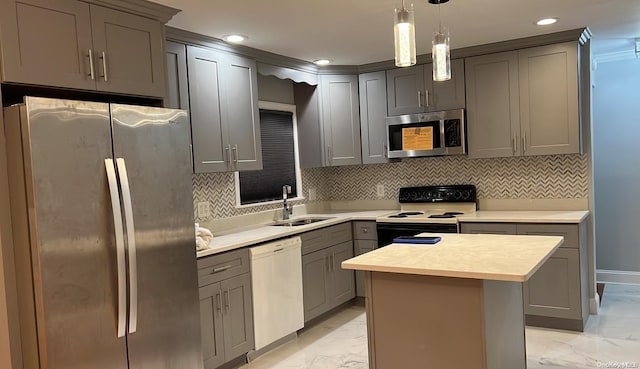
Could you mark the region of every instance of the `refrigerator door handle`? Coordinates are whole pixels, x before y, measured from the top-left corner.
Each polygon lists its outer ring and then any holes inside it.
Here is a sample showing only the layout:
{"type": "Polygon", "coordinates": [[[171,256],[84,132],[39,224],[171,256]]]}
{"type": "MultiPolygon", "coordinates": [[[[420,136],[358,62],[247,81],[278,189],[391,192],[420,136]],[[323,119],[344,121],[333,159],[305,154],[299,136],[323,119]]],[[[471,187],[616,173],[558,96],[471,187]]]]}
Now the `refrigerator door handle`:
{"type": "Polygon", "coordinates": [[[135,333],[137,329],[137,310],[138,303],[137,284],[137,254],[135,236],[135,231],[129,182],[126,167],[125,160],[117,157],[116,161],[122,194],[122,198],[123,202],[127,237],[127,241],[129,264],[129,334],[135,333]]]}
{"type": "Polygon", "coordinates": [[[112,159],[104,159],[107,176],[113,214],[116,239],[117,280],[118,292],[117,337],[121,338],[125,336],[126,326],[126,297],[127,293],[126,288],[125,251],[123,225],[121,208],[120,203],[120,198],[117,181],[115,167],[112,159]]]}

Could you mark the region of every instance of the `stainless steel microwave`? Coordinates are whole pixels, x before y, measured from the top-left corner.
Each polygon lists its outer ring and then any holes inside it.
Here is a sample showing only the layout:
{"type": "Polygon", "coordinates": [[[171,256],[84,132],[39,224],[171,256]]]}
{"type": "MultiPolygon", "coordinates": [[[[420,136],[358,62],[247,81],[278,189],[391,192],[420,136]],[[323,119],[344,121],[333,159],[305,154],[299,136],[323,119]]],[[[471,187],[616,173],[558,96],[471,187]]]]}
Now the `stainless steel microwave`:
{"type": "Polygon", "coordinates": [[[389,158],[399,158],[466,154],[466,125],[464,109],[387,117],[387,152],[389,158]]]}

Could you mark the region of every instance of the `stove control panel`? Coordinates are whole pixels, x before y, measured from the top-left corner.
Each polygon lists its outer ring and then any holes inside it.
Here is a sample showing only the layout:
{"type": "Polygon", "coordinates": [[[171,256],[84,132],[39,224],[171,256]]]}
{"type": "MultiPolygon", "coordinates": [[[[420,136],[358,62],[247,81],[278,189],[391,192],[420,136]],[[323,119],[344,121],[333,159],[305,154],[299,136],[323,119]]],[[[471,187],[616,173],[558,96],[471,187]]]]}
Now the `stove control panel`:
{"type": "Polygon", "coordinates": [[[400,190],[399,203],[424,203],[447,202],[476,202],[476,189],[474,185],[454,185],[450,186],[437,186],[409,187],[401,188],[400,190]]]}

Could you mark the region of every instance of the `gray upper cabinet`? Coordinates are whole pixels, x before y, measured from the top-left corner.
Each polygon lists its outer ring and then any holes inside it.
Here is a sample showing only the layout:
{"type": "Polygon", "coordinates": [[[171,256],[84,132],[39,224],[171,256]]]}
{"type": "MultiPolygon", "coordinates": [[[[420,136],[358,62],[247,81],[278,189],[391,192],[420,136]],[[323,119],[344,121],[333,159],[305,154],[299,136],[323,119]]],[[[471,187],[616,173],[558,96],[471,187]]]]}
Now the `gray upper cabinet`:
{"type": "Polygon", "coordinates": [[[82,89],[96,89],[95,80],[91,79],[89,53],[92,49],[90,10],[89,4],[71,0],[21,0],[19,1],[1,1],[0,6],[0,23],[2,27],[0,38],[3,82],[24,83],[82,89]]]}
{"type": "Polygon", "coordinates": [[[91,5],[91,21],[93,33],[93,43],[97,58],[97,89],[100,91],[125,93],[139,95],[161,97],[165,97],[165,76],[163,46],[164,42],[161,22],[146,18],[102,7],[91,5]]]}
{"type": "Polygon", "coordinates": [[[437,82],[432,80],[432,64],[417,65],[412,67],[387,70],[387,108],[389,116],[465,108],[465,68],[463,59],[456,59],[451,61],[452,77],[450,81],[437,82]]]}
{"type": "Polygon", "coordinates": [[[389,116],[417,113],[425,111],[425,107],[423,105],[425,89],[424,80],[424,65],[418,65],[410,67],[394,69],[386,71],[387,83],[387,98],[388,103],[387,110],[389,116]]]}
{"type": "Polygon", "coordinates": [[[384,163],[388,162],[387,153],[386,120],[386,76],[384,71],[368,73],[359,75],[360,124],[361,132],[362,158],[362,164],[384,163]]]}
{"type": "Polygon", "coordinates": [[[251,60],[211,49],[187,46],[188,78],[194,161],[194,170],[197,173],[253,170],[262,169],[262,161],[259,118],[257,104],[257,81],[256,63],[251,60]]]}
{"type": "Polygon", "coordinates": [[[301,168],[310,168],[323,167],[325,163],[323,144],[324,139],[322,135],[322,129],[320,117],[320,87],[302,83],[294,83],[294,100],[296,107],[299,148],[299,156],[301,168]]]}
{"type": "Polygon", "coordinates": [[[425,64],[425,82],[427,89],[431,91],[429,95],[429,100],[427,106],[427,111],[437,111],[457,109],[464,109],[466,106],[465,83],[465,64],[464,59],[455,59],[451,61],[452,77],[450,80],[440,82],[432,80],[432,64],[425,64]],[[430,89],[427,87],[431,85],[430,89]]]}
{"type": "Polygon", "coordinates": [[[518,57],[516,51],[466,58],[466,75],[468,148],[470,158],[506,157],[520,154],[520,145],[517,144],[520,130],[518,90],[518,57]]]}
{"type": "Polygon", "coordinates": [[[579,109],[580,98],[578,93],[579,81],[578,45],[575,41],[509,52],[466,58],[467,127],[468,134],[469,158],[479,158],[580,153],[582,151],[579,109]]]}
{"type": "Polygon", "coordinates": [[[355,165],[362,163],[361,152],[360,132],[358,86],[358,77],[349,75],[320,75],[322,123],[324,135],[326,166],[355,165]]]}
{"type": "Polygon", "coordinates": [[[222,120],[222,110],[226,108],[221,95],[222,53],[212,50],[188,46],[187,51],[188,73],[191,123],[194,164],[195,173],[218,172],[230,171],[230,152],[227,148],[228,136],[227,129],[222,120]]]}
{"type": "Polygon", "coordinates": [[[0,42],[2,46],[2,77],[4,82],[35,84],[39,85],[101,91],[155,97],[165,97],[165,81],[163,47],[164,41],[161,22],[147,18],[83,2],[68,0],[20,0],[2,2],[0,20],[3,26],[0,42]]]}
{"type": "Polygon", "coordinates": [[[255,61],[247,58],[226,54],[224,58],[224,87],[227,109],[223,111],[223,120],[228,127],[229,137],[229,144],[231,148],[233,166],[235,171],[254,170],[262,169],[262,160],[261,139],[258,108],[257,75],[257,66],[255,61]]]}
{"type": "Polygon", "coordinates": [[[574,42],[565,43],[534,48],[519,51],[520,115],[524,155],[542,155],[579,153],[581,149],[580,140],[579,102],[578,91],[578,45],[574,42]]]}
{"type": "Polygon", "coordinates": [[[189,110],[189,96],[187,70],[186,45],[172,42],[166,42],[166,58],[165,63],[167,71],[167,77],[166,82],[167,88],[167,92],[164,105],[168,108],[177,109],[189,110]]]}

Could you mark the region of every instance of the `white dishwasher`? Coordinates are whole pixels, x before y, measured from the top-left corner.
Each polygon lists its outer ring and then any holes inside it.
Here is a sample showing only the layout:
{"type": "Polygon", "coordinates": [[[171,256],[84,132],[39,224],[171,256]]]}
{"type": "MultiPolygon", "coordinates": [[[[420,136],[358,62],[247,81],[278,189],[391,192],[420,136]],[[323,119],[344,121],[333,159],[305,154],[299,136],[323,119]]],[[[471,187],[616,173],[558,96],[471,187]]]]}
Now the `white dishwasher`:
{"type": "Polygon", "coordinates": [[[302,328],[304,323],[303,290],[301,256],[301,237],[293,237],[250,248],[250,256],[253,302],[255,349],[258,350],[302,328]]]}

